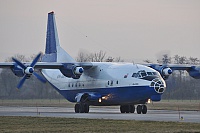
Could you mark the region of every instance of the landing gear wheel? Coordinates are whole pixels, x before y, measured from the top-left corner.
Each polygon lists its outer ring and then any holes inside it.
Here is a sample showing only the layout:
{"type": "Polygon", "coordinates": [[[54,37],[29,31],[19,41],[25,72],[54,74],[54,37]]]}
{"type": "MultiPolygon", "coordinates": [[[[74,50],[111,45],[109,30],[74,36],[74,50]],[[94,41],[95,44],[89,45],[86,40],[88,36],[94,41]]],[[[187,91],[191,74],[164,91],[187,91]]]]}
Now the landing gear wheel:
{"type": "Polygon", "coordinates": [[[75,113],[88,113],[89,111],[89,104],[85,103],[79,103],[81,104],[76,103],[78,104],[75,104],[74,110],[75,108],[75,113]]]}
{"type": "Polygon", "coordinates": [[[142,114],[146,114],[147,112],[147,106],[146,105],[142,105],[142,114]]]}
{"type": "Polygon", "coordinates": [[[121,105],[120,107],[120,111],[121,113],[125,113],[125,107],[124,109],[125,105],[121,105]]]}
{"type": "Polygon", "coordinates": [[[125,113],[129,113],[130,111],[130,106],[129,105],[125,105],[125,113]]]}
{"type": "Polygon", "coordinates": [[[120,108],[121,113],[129,113],[130,111],[130,106],[128,105],[121,105],[120,108]]]}
{"type": "Polygon", "coordinates": [[[85,109],[84,111],[84,104],[80,103],[82,104],[78,104],[80,105],[79,111],[80,113],[84,113],[85,109]]]}
{"type": "Polygon", "coordinates": [[[84,111],[85,113],[89,113],[89,106],[86,102],[84,105],[84,111]]]}
{"type": "Polygon", "coordinates": [[[74,106],[75,110],[75,113],[79,113],[80,104],[79,106],[79,104],[75,104],[75,108],[74,106]]]}
{"type": "Polygon", "coordinates": [[[130,113],[134,113],[135,111],[135,106],[134,105],[130,105],[129,109],[130,107],[130,113]]]}
{"type": "Polygon", "coordinates": [[[142,106],[140,105],[138,105],[137,108],[137,114],[141,114],[142,110],[142,106]]]}
{"type": "Polygon", "coordinates": [[[134,113],[135,111],[135,106],[133,105],[121,105],[120,108],[120,112],[123,113],[134,113]]]}

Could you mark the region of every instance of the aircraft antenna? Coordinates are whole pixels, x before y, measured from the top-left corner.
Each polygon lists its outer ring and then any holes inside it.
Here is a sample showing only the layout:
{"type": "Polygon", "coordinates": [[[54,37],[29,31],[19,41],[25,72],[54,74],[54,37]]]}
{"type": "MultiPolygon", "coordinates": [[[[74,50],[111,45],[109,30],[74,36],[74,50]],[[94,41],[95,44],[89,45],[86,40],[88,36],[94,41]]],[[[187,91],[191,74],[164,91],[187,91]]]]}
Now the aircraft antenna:
{"type": "Polygon", "coordinates": [[[133,62],[135,61],[132,61],[133,65],[136,65],[137,69],[139,69],[138,65],[133,62]]]}
{"type": "Polygon", "coordinates": [[[138,65],[136,63],[136,67],[139,69],[138,65]]]}

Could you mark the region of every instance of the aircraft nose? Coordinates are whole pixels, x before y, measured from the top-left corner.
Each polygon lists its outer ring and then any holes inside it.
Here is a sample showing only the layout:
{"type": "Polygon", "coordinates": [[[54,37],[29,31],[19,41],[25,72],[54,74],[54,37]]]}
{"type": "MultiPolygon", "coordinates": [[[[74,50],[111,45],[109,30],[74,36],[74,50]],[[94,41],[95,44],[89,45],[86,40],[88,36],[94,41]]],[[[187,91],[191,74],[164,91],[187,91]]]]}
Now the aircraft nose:
{"type": "Polygon", "coordinates": [[[153,79],[150,85],[150,87],[154,87],[154,90],[158,93],[163,93],[165,91],[166,87],[165,81],[161,79],[157,78],[156,78],[154,79],[153,79]]]}

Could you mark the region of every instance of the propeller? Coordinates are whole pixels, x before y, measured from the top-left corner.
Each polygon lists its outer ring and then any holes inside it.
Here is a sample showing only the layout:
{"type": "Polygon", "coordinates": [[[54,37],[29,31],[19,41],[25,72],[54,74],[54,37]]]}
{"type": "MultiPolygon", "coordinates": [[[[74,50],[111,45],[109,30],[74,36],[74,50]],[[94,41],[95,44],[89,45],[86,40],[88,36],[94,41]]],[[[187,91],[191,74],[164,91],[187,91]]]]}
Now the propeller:
{"type": "Polygon", "coordinates": [[[30,65],[31,66],[26,66],[26,65],[22,63],[18,60],[14,58],[12,58],[13,61],[23,69],[24,75],[22,79],[20,81],[17,86],[17,89],[20,89],[24,83],[26,79],[28,79],[32,74],[39,80],[44,83],[46,83],[46,79],[45,79],[34,71],[34,68],[39,59],[41,55],[41,53],[39,53],[35,58],[30,65]]]}

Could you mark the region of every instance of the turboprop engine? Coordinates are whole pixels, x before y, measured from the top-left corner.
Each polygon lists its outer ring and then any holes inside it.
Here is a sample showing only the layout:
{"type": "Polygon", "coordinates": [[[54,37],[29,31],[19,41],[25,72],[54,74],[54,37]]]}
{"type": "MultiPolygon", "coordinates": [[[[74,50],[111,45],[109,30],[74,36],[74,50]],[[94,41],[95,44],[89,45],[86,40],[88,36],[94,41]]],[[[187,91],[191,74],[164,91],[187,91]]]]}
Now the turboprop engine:
{"type": "Polygon", "coordinates": [[[11,69],[14,74],[19,77],[23,77],[20,81],[17,86],[18,89],[20,89],[24,83],[26,79],[28,79],[33,75],[42,82],[45,83],[46,83],[46,79],[45,79],[34,71],[34,68],[39,59],[41,55],[41,53],[39,53],[35,58],[30,65],[26,65],[21,62],[18,60],[14,58],[11,59],[15,62],[15,66],[12,68],[11,69]]]}
{"type": "Polygon", "coordinates": [[[82,74],[84,71],[83,67],[78,66],[72,63],[65,63],[67,64],[63,64],[63,66],[60,70],[63,75],[70,78],[79,79],[82,74]]]}
{"type": "Polygon", "coordinates": [[[168,79],[168,78],[172,73],[172,69],[167,66],[157,65],[154,65],[150,66],[150,67],[158,71],[161,75],[164,80],[168,79]]]}

